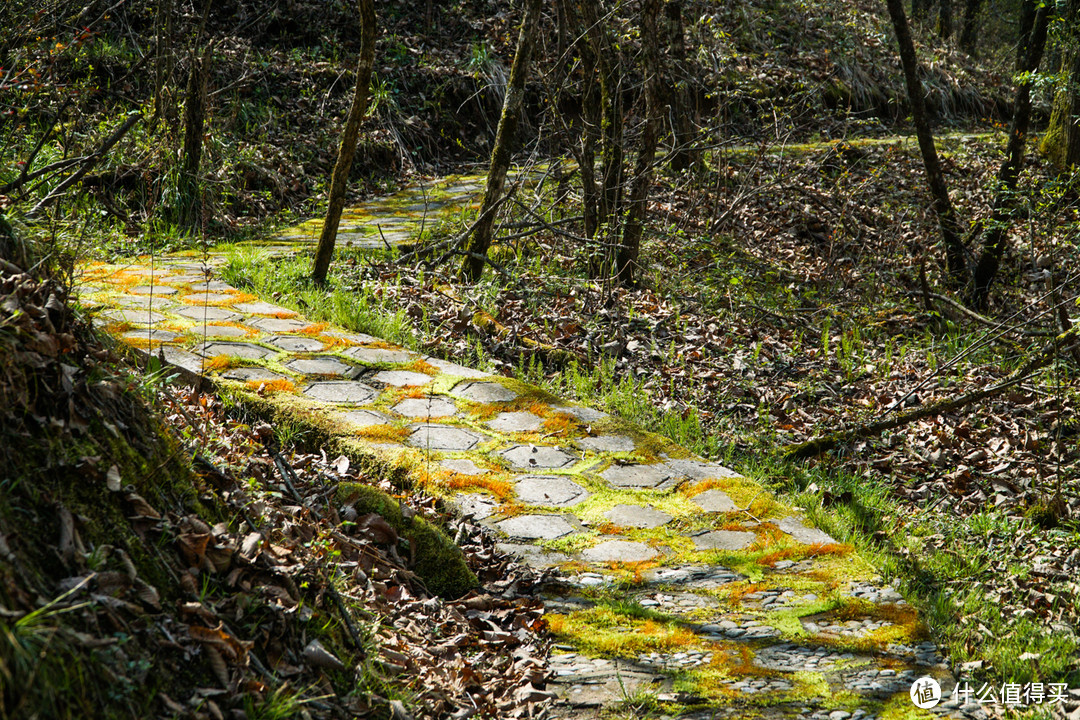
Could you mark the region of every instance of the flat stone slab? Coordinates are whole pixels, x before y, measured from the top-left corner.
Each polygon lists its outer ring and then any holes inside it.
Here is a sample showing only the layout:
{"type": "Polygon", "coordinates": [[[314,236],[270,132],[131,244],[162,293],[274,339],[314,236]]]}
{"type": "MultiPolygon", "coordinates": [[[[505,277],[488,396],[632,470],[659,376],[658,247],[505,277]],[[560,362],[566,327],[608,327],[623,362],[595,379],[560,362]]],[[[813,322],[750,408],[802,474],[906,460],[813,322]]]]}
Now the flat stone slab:
{"type": "Polygon", "coordinates": [[[374,399],[378,391],[362,383],[354,381],[326,381],[312,383],[304,389],[303,393],[309,397],[326,402],[364,404],[374,399]]]}
{"type": "Polygon", "coordinates": [[[836,540],[822,531],[815,528],[807,527],[798,517],[790,516],[775,523],[779,528],[800,543],[809,545],[814,544],[837,544],[836,540]]]}
{"type": "Polygon", "coordinates": [[[455,497],[454,501],[458,506],[464,515],[470,515],[479,520],[489,517],[495,513],[498,508],[499,503],[492,498],[488,496],[480,494],[468,494],[455,497]]]}
{"type": "Polygon", "coordinates": [[[428,397],[426,398],[407,398],[394,405],[392,410],[401,415],[412,418],[428,418],[447,417],[455,415],[457,411],[457,407],[451,400],[440,397],[428,397]]]}
{"type": "Polygon", "coordinates": [[[346,377],[351,373],[356,372],[356,368],[336,358],[327,356],[307,358],[298,358],[285,362],[284,366],[290,370],[308,376],[314,375],[327,376],[346,377]]]}
{"type": "Polygon", "coordinates": [[[518,397],[517,393],[495,382],[469,382],[457,385],[450,393],[455,396],[478,403],[487,403],[508,402],[518,397]]]}
{"type": "Polygon", "coordinates": [[[653,465],[613,465],[599,474],[602,478],[615,487],[632,488],[660,488],[673,478],[671,471],[663,464],[653,465]]]}
{"type": "Polygon", "coordinates": [[[333,328],[328,328],[322,334],[342,339],[352,343],[363,344],[379,342],[379,339],[369,335],[361,333],[356,333],[333,328]]]}
{"type": "Polygon", "coordinates": [[[753,532],[716,530],[693,536],[692,540],[697,550],[726,550],[730,551],[741,550],[747,547],[757,538],[753,532]]]}
{"type": "Polygon", "coordinates": [[[582,448],[596,452],[632,452],[636,447],[633,439],[629,436],[617,435],[605,435],[607,436],[585,437],[578,440],[578,443],[582,448]]]}
{"type": "Polygon", "coordinates": [[[491,377],[490,373],[470,368],[451,362],[442,359],[429,356],[423,356],[424,361],[438,369],[441,373],[457,377],[472,378],[476,378],[491,377]]]}
{"type": "Polygon", "coordinates": [[[726,478],[737,478],[742,476],[727,467],[717,464],[697,460],[680,459],[676,460],[670,460],[665,463],[673,472],[693,480],[703,480],[711,478],[719,479],[726,478]]]}
{"type": "Polygon", "coordinates": [[[172,308],[176,303],[166,299],[154,296],[144,296],[122,295],[114,299],[117,305],[127,308],[152,308],[160,310],[172,308]]]}
{"type": "Polygon", "coordinates": [[[197,352],[207,357],[226,356],[254,360],[261,359],[273,354],[273,351],[255,344],[240,342],[226,342],[213,342],[204,344],[197,352]]]}
{"type": "Polygon", "coordinates": [[[648,506],[621,504],[614,507],[603,515],[616,525],[649,529],[664,525],[672,519],[670,515],[648,506]]]}
{"type": "Polygon", "coordinates": [[[181,307],[173,311],[178,315],[199,322],[212,322],[233,321],[240,318],[240,314],[225,308],[207,306],[203,307],[189,307],[181,307]]]}
{"type": "Polygon", "coordinates": [[[323,342],[314,338],[302,336],[279,336],[267,340],[267,343],[287,352],[315,352],[320,350],[325,346],[323,342]]]}
{"type": "Polygon", "coordinates": [[[541,429],[544,420],[531,412],[503,412],[486,424],[493,430],[501,432],[531,432],[541,429]]]}
{"type": "Polygon", "coordinates": [[[139,295],[160,295],[167,296],[177,293],[176,289],[168,286],[160,285],[145,285],[132,287],[127,290],[128,293],[139,295]]]}
{"type": "Polygon", "coordinates": [[[462,428],[435,424],[410,425],[412,432],[406,442],[411,446],[423,449],[446,451],[463,451],[470,450],[484,439],[481,435],[462,428]]]}
{"type": "Polygon", "coordinates": [[[294,317],[298,315],[296,312],[280,306],[264,302],[258,301],[256,302],[250,302],[238,303],[232,306],[233,309],[249,314],[294,317]]]}
{"type": "Polygon", "coordinates": [[[740,510],[737,506],[724,491],[717,489],[710,489],[695,496],[690,500],[707,512],[730,512],[740,510]]]}
{"type": "Polygon", "coordinates": [[[538,539],[555,539],[575,532],[576,528],[563,517],[555,515],[520,515],[496,523],[496,527],[509,536],[517,538],[537,540],[538,539]]]}
{"type": "Polygon", "coordinates": [[[161,348],[161,353],[164,357],[166,362],[182,369],[190,373],[202,375],[204,367],[203,362],[204,358],[182,349],[175,347],[170,347],[166,346],[161,348]]]}
{"type": "Polygon", "coordinates": [[[525,504],[558,507],[564,507],[577,504],[587,498],[589,494],[582,486],[565,476],[525,475],[518,480],[516,487],[518,499],[525,504]]]}
{"type": "Polygon", "coordinates": [[[503,452],[502,456],[508,460],[515,468],[526,469],[541,468],[548,469],[561,468],[576,460],[576,457],[558,448],[547,446],[525,445],[517,445],[503,452]]]}
{"type": "Polygon", "coordinates": [[[581,554],[582,559],[587,562],[641,562],[660,556],[661,552],[641,542],[621,540],[608,540],[585,550],[581,554]]]}
{"type": "Polygon", "coordinates": [[[419,386],[427,384],[431,382],[433,378],[427,374],[412,371],[394,370],[386,370],[375,373],[371,379],[396,387],[419,386]]]}
{"type": "Polygon", "coordinates": [[[351,357],[363,363],[371,364],[382,363],[393,363],[397,364],[411,362],[417,359],[418,356],[404,350],[395,350],[379,348],[357,347],[353,347],[343,352],[351,357]]]}
{"type": "Polygon", "coordinates": [[[237,368],[230,370],[223,375],[224,378],[244,382],[269,382],[279,380],[287,380],[286,376],[272,371],[265,368],[255,367],[246,367],[244,368],[237,368]]]}
{"type": "Polygon", "coordinates": [[[388,424],[391,420],[386,416],[376,411],[364,410],[355,410],[341,413],[335,416],[339,421],[355,427],[367,427],[388,424]]]}
{"type": "MultiPolygon", "coordinates": [[[[200,292],[209,291],[234,290],[226,281],[217,280],[206,282],[199,282],[190,285],[190,290],[200,292]]],[[[169,278],[169,282],[185,282],[178,278],[169,278]]]]}
{"type": "Polygon", "coordinates": [[[148,341],[151,343],[159,343],[172,342],[182,336],[178,333],[164,330],[147,330],[134,330],[126,332],[121,336],[125,339],[132,341],[148,341]]]}
{"type": "MultiPolygon", "coordinates": [[[[228,293],[194,293],[183,296],[182,301],[190,305],[209,305],[229,303],[237,300],[239,296],[228,293]]],[[[175,289],[170,288],[175,293],[175,289]]]]}
{"type": "Polygon", "coordinates": [[[570,557],[562,553],[546,550],[540,546],[517,543],[497,543],[495,547],[497,551],[518,556],[524,563],[532,567],[541,569],[561,564],[570,561],[570,557]]]}
{"type": "Polygon", "coordinates": [[[221,325],[204,325],[200,324],[190,329],[193,334],[209,337],[229,337],[233,338],[246,337],[258,333],[251,328],[243,326],[221,325]]]}
{"type": "Polygon", "coordinates": [[[167,316],[161,314],[155,311],[137,308],[120,308],[101,313],[105,316],[115,321],[141,325],[152,325],[158,322],[168,319],[167,316]]]}
{"type": "Polygon", "coordinates": [[[596,422],[608,417],[608,413],[591,408],[579,406],[557,406],[552,409],[558,412],[566,414],[576,418],[580,421],[586,423],[596,422]]]}
{"type": "Polygon", "coordinates": [[[295,332],[311,325],[305,321],[286,318],[271,318],[261,318],[257,320],[251,321],[252,325],[267,332],[280,333],[286,333],[295,332]]]}
{"type": "Polygon", "coordinates": [[[480,475],[487,472],[478,466],[471,460],[464,458],[458,458],[454,459],[446,459],[442,460],[441,465],[446,469],[461,475],[480,475]]]}

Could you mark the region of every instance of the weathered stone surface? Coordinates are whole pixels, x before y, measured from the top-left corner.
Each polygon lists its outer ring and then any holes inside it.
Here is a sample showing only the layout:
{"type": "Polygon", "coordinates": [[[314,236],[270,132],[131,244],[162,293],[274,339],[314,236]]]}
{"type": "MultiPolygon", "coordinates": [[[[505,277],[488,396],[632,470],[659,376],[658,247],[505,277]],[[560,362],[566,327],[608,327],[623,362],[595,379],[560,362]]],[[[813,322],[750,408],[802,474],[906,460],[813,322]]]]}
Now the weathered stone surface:
{"type": "Polygon", "coordinates": [[[359,347],[351,347],[343,352],[360,362],[369,364],[382,363],[405,363],[414,361],[418,356],[401,349],[396,350],[379,348],[359,347]]]}
{"type": "Polygon", "coordinates": [[[496,523],[497,528],[511,537],[526,539],[555,539],[575,532],[576,528],[565,518],[555,515],[521,515],[496,523]]]}
{"type": "Polygon", "coordinates": [[[540,546],[518,543],[496,543],[496,551],[518,556],[524,563],[532,567],[541,569],[561,564],[570,560],[569,556],[562,553],[546,550],[540,546]]]}
{"type": "Polygon", "coordinates": [[[710,489],[695,496],[690,500],[707,512],[731,512],[739,509],[737,506],[724,491],[717,489],[710,489]]]}
{"type": "Polygon", "coordinates": [[[166,346],[161,348],[161,352],[164,357],[166,362],[194,374],[203,374],[203,358],[185,350],[175,347],[166,346]]]}
{"type": "Polygon", "coordinates": [[[493,430],[501,432],[532,432],[540,429],[543,424],[543,419],[530,412],[503,412],[486,424],[493,430]]]}
{"type": "Polygon", "coordinates": [[[323,342],[314,338],[302,336],[278,336],[268,339],[267,343],[287,352],[315,352],[320,350],[325,346],[323,342]]]}
{"type": "Polygon", "coordinates": [[[114,302],[121,307],[130,308],[143,308],[157,310],[167,310],[176,305],[171,300],[155,296],[147,296],[121,295],[114,298],[114,302]]]}
{"type": "Polygon", "coordinates": [[[463,458],[457,459],[446,459],[442,460],[441,465],[448,470],[463,475],[480,475],[485,473],[486,471],[479,467],[471,460],[463,458]]]}
{"type": "Polygon", "coordinates": [[[224,378],[244,382],[268,382],[287,379],[286,376],[261,367],[246,367],[242,368],[237,368],[227,371],[223,376],[224,378]]]}
{"type": "Polygon", "coordinates": [[[614,524],[621,526],[641,528],[654,528],[665,524],[671,520],[671,516],[666,513],[647,506],[619,504],[604,514],[614,524]]]}
{"type": "Polygon", "coordinates": [[[678,460],[670,460],[665,463],[675,474],[681,475],[693,480],[702,480],[710,478],[718,478],[741,477],[739,474],[721,465],[696,460],[680,459],[678,460]]]}
{"type": "Polygon", "coordinates": [[[585,550],[581,554],[582,559],[588,562],[640,562],[651,559],[660,555],[660,551],[641,542],[621,540],[608,540],[585,550]]]}
{"type": "Polygon", "coordinates": [[[256,302],[250,302],[238,303],[232,306],[233,309],[245,313],[257,315],[270,315],[286,317],[293,317],[298,316],[296,312],[280,306],[265,302],[258,301],[256,302]]]}
{"type": "Polygon", "coordinates": [[[579,503],[588,497],[588,492],[582,486],[565,476],[533,475],[523,475],[518,481],[516,487],[518,499],[525,504],[551,506],[556,507],[571,506],[579,503]]]}
{"type": "Polygon", "coordinates": [[[233,338],[246,337],[253,334],[253,329],[242,326],[225,325],[199,324],[189,331],[198,336],[213,337],[229,337],[233,338]]]}
{"type": "Polygon", "coordinates": [[[407,440],[408,444],[416,448],[446,451],[463,451],[470,450],[483,440],[482,436],[469,430],[456,427],[434,424],[411,425],[412,432],[407,440]]]}
{"type": "Polygon", "coordinates": [[[424,361],[438,369],[441,373],[457,377],[472,378],[479,378],[488,377],[492,374],[483,371],[477,370],[460,365],[441,359],[430,356],[423,356],[424,361]]]}
{"type": "Polygon", "coordinates": [[[376,390],[360,382],[352,381],[325,381],[312,383],[303,390],[304,394],[314,399],[328,402],[362,404],[370,402],[378,394],[376,390]]]}
{"type": "Polygon", "coordinates": [[[557,406],[552,409],[558,412],[570,415],[575,418],[584,423],[590,423],[598,421],[608,417],[608,413],[591,408],[579,406],[557,406]]]}
{"type": "Polygon", "coordinates": [[[234,312],[230,309],[209,306],[197,307],[180,307],[173,311],[178,315],[199,322],[212,322],[235,321],[242,316],[238,313],[234,312]]]}
{"type": "Polygon", "coordinates": [[[365,334],[346,331],[335,328],[328,328],[322,333],[332,337],[340,338],[352,343],[363,344],[379,342],[378,338],[365,334]]]}
{"type": "Polygon", "coordinates": [[[167,319],[168,317],[157,312],[139,308],[120,308],[107,311],[101,314],[117,322],[125,322],[130,324],[148,326],[167,319]]]}
{"type": "Polygon", "coordinates": [[[385,370],[375,373],[372,377],[372,379],[387,385],[398,387],[413,386],[419,386],[431,383],[432,377],[423,373],[399,370],[385,370]]]}
{"type": "Polygon", "coordinates": [[[575,460],[575,456],[557,448],[547,446],[525,445],[517,445],[501,453],[514,467],[523,469],[542,468],[551,469],[564,467],[575,460]]]}
{"type": "Polygon", "coordinates": [[[664,489],[672,484],[674,477],[668,468],[661,464],[653,465],[612,465],[600,474],[603,479],[615,487],[634,488],[653,488],[664,489]]]}
{"type": "Polygon", "coordinates": [[[171,342],[179,338],[180,334],[174,332],[163,330],[144,330],[134,330],[126,332],[121,336],[125,339],[132,341],[148,341],[152,344],[171,342]]]}
{"type": "Polygon", "coordinates": [[[253,320],[250,324],[258,328],[267,332],[278,333],[289,333],[301,330],[309,325],[306,321],[294,319],[269,317],[253,320]]]}
{"type": "Polygon", "coordinates": [[[704,533],[691,537],[697,550],[727,550],[731,551],[744,549],[752,543],[756,537],[754,533],[742,531],[730,531],[718,530],[704,533]]]}
{"type": "Polygon", "coordinates": [[[456,406],[450,399],[439,397],[428,397],[424,398],[407,398],[394,405],[392,409],[398,414],[412,418],[433,418],[453,416],[457,410],[456,406]]]}
{"type": "Polygon", "coordinates": [[[450,393],[455,396],[478,403],[486,403],[507,402],[515,399],[519,394],[495,382],[468,382],[458,384],[450,393]]]}
{"type": "Polygon", "coordinates": [[[779,520],[776,524],[781,530],[790,535],[798,542],[804,544],[837,544],[836,540],[827,534],[820,530],[806,526],[799,518],[792,516],[779,520]]]}
{"type": "MultiPolygon", "coordinates": [[[[211,291],[234,290],[234,288],[224,281],[218,280],[214,280],[207,282],[198,282],[190,285],[190,290],[198,292],[211,291]]],[[[176,282],[176,279],[170,278],[169,282],[176,282]]]]}
{"type": "Polygon", "coordinates": [[[463,515],[472,515],[475,519],[480,520],[487,518],[494,514],[500,504],[489,496],[478,494],[468,494],[455,497],[453,502],[459,506],[463,515]]]}
{"type": "Polygon", "coordinates": [[[261,359],[273,354],[271,350],[251,343],[222,341],[206,343],[199,348],[198,352],[206,357],[226,356],[252,360],[261,359]]]}
{"type": "Polygon", "coordinates": [[[138,295],[156,295],[167,296],[177,293],[176,289],[168,286],[160,285],[152,285],[137,286],[129,288],[127,292],[138,295]]]}
{"type": "Polygon", "coordinates": [[[229,304],[237,300],[239,296],[228,293],[193,293],[184,296],[181,300],[185,303],[197,306],[204,305],[229,304]]]}
{"type": "Polygon", "coordinates": [[[284,363],[285,367],[294,372],[310,376],[314,375],[325,376],[346,377],[357,372],[357,369],[339,359],[329,356],[321,356],[321,357],[301,358],[292,359],[284,363]]]}
{"type": "Polygon", "coordinates": [[[378,412],[369,410],[355,410],[341,413],[335,416],[342,422],[355,427],[364,427],[388,424],[390,420],[388,417],[378,412]]]}
{"type": "Polygon", "coordinates": [[[607,436],[585,437],[578,440],[578,443],[582,448],[596,452],[631,452],[635,449],[635,445],[634,441],[631,437],[622,435],[605,435],[607,436]]]}

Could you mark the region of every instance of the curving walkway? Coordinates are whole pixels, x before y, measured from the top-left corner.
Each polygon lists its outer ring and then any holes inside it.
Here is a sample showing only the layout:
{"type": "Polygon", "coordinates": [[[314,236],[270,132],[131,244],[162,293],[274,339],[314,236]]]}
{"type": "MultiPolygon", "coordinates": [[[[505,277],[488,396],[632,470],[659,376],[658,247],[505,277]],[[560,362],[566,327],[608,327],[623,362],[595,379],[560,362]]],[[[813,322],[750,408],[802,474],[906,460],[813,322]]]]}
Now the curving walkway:
{"type": "MultiPolygon", "coordinates": [[[[859,556],[752,480],[690,454],[661,437],[597,410],[564,402],[532,386],[403,349],[373,337],[322,324],[233,288],[213,276],[218,260],[180,255],[127,265],[88,264],[78,289],[85,299],[107,307],[97,322],[132,346],[322,429],[332,447],[401,464],[431,492],[445,497],[504,538],[502,547],[539,566],[559,569],[548,591],[546,617],[556,640],[550,661],[551,717],[588,717],[631,698],[659,717],[853,719],[893,717],[981,716],[976,705],[960,712],[949,697],[955,682],[912,608],[859,556]],[[908,694],[914,680],[927,675],[939,680],[946,699],[932,711],[916,710],[908,694]]],[[[409,242],[423,223],[473,201],[483,178],[456,177],[424,192],[412,191],[364,204],[348,213],[338,240],[363,245],[409,242]]],[[[305,224],[273,241],[289,252],[316,237],[317,225],[305,224]]]]}

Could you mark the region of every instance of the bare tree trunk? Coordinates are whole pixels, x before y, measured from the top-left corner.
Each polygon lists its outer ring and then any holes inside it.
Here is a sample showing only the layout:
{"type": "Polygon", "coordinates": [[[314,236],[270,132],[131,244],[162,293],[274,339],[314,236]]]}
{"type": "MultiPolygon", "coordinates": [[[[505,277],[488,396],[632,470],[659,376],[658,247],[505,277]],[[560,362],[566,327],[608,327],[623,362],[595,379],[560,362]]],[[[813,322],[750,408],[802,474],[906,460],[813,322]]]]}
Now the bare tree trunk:
{"type": "Polygon", "coordinates": [[[1040,149],[1058,168],[1066,170],[1080,163],[1080,0],[1070,0],[1067,8],[1062,42],[1058,44],[1062,54],[1061,70],[1065,76],[1065,85],[1056,91],[1049,126],[1040,144],[1040,149]]]}
{"type": "Polygon", "coordinates": [[[938,31],[941,38],[947,40],[952,36],[954,28],[952,0],[940,0],[938,31]]]}
{"type": "Polygon", "coordinates": [[[642,41],[645,82],[646,119],[629,194],[627,216],[622,228],[622,236],[614,260],[614,279],[622,285],[632,285],[637,274],[641,239],[649,189],[652,182],[652,169],[658,142],[663,91],[660,70],[657,18],[660,10],[660,0],[644,0],[641,12],[640,28],[642,41]]]}
{"type": "Polygon", "coordinates": [[[946,255],[948,272],[956,283],[966,282],[967,269],[966,256],[967,252],[962,239],[957,219],[950,199],[926,113],[916,54],[901,0],[886,0],[896,35],[914,123],[932,197],[933,207],[937,216],[946,255]]]}
{"type": "Polygon", "coordinates": [[[155,73],[154,112],[151,122],[155,123],[164,116],[170,106],[165,100],[164,93],[168,77],[171,73],[172,37],[172,0],[158,0],[155,20],[156,32],[155,63],[155,73]]]}
{"type": "Polygon", "coordinates": [[[353,97],[341,138],[338,157],[332,173],[327,210],[318,244],[311,277],[317,284],[325,282],[332,257],[341,216],[344,206],[348,181],[357,144],[360,125],[368,107],[370,85],[375,53],[376,20],[373,0],[358,0],[360,20],[361,49],[357,69],[356,84],[353,97]]]}
{"type": "MultiPolygon", "coordinates": [[[[990,287],[997,274],[1006,242],[1014,194],[1024,161],[1026,141],[1031,115],[1031,96],[1032,82],[1029,76],[1038,68],[1045,48],[1049,18],[1049,10],[1046,4],[1039,4],[1034,14],[1032,30],[1026,35],[1025,60],[1020,69],[1021,77],[1027,79],[1019,84],[1014,101],[1013,118],[1007,149],[1007,157],[999,171],[991,218],[985,225],[985,235],[982,252],[974,270],[971,305],[977,309],[985,309],[990,287]]],[[[1025,5],[1035,5],[1039,0],[1025,0],[1025,5]]]]}
{"type": "Polygon", "coordinates": [[[199,176],[206,109],[208,76],[212,49],[208,48],[201,56],[193,52],[187,85],[184,110],[184,139],[181,166],[178,181],[179,225],[191,234],[201,228],[202,210],[199,176]]]}
{"type": "Polygon", "coordinates": [[[960,48],[969,55],[974,56],[977,54],[977,45],[976,41],[979,16],[984,0],[965,0],[963,22],[959,43],[960,48]]]}
{"type": "Polygon", "coordinates": [[[510,161],[524,98],[529,60],[536,37],[537,27],[542,6],[541,0],[525,0],[525,9],[497,131],[488,174],[486,189],[480,212],[481,219],[470,238],[460,273],[463,280],[474,283],[481,278],[492,236],[495,213],[490,211],[501,198],[510,161]]]}
{"type": "Polygon", "coordinates": [[[677,78],[684,77],[685,51],[685,27],[682,14],[682,0],[668,0],[664,6],[662,35],[671,60],[667,65],[667,78],[663,85],[665,92],[672,129],[674,148],[671,161],[671,169],[677,172],[699,167],[702,155],[696,145],[694,109],[688,82],[679,83],[677,78]]]}

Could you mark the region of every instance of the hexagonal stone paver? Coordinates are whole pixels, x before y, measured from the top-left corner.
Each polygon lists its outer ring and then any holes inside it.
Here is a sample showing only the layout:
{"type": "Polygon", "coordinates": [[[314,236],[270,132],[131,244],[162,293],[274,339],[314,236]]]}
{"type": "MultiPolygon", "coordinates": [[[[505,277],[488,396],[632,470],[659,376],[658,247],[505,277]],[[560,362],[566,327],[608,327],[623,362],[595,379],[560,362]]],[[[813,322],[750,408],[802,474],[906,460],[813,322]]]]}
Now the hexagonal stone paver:
{"type": "MultiPolygon", "coordinates": [[[[231,290],[235,289],[226,282],[219,280],[212,280],[214,281],[204,282],[206,281],[195,283],[190,285],[190,290],[195,291],[210,291],[231,290]]],[[[170,277],[169,282],[177,282],[179,279],[171,278],[170,277]]]]}
{"type": "Polygon", "coordinates": [[[357,347],[352,347],[344,351],[346,354],[361,362],[370,364],[381,363],[404,363],[413,361],[419,357],[404,350],[395,350],[379,348],[357,347]]]}
{"type": "Polygon", "coordinates": [[[707,512],[730,512],[740,510],[737,506],[724,491],[716,489],[710,489],[695,496],[690,500],[707,512]]]}
{"type": "Polygon", "coordinates": [[[156,312],[138,308],[116,308],[103,313],[102,314],[107,317],[118,322],[125,322],[130,324],[147,325],[151,325],[167,319],[167,316],[161,314],[156,312]]]}
{"type": "Polygon", "coordinates": [[[532,505],[542,505],[556,507],[572,506],[581,502],[588,497],[588,492],[581,485],[566,476],[523,475],[517,482],[516,489],[518,498],[521,502],[532,505]]]}
{"type": "Polygon", "coordinates": [[[432,377],[423,373],[410,371],[392,370],[386,370],[373,374],[372,379],[395,387],[416,386],[424,385],[432,381],[432,377]]]}
{"type": "Polygon", "coordinates": [[[156,284],[154,285],[136,286],[128,289],[127,292],[139,295],[172,295],[178,291],[174,288],[156,284]]]}
{"type": "Polygon", "coordinates": [[[709,478],[717,478],[742,477],[737,473],[725,466],[696,460],[681,459],[677,460],[670,460],[665,463],[673,472],[694,480],[703,480],[709,478]]]}
{"type": "Polygon", "coordinates": [[[565,554],[546,550],[540,546],[518,543],[496,543],[496,551],[516,555],[526,564],[532,567],[542,569],[568,562],[571,558],[565,554]]]}
{"type": "Polygon", "coordinates": [[[588,562],[641,562],[660,556],[660,551],[641,542],[621,540],[608,540],[585,550],[581,554],[582,559],[588,562]]]}
{"type": "Polygon", "coordinates": [[[337,337],[350,342],[361,344],[379,342],[379,339],[369,335],[361,333],[355,333],[333,328],[328,328],[323,334],[333,337],[337,337]]]}
{"type": "Polygon", "coordinates": [[[462,451],[469,450],[476,446],[484,438],[478,434],[463,428],[433,424],[411,425],[412,432],[406,442],[410,445],[418,448],[445,451],[462,451]]]}
{"type": "Polygon", "coordinates": [[[204,344],[198,351],[206,357],[227,356],[245,359],[261,359],[273,354],[272,350],[250,343],[221,341],[223,342],[213,342],[204,344]]]}
{"type": "Polygon", "coordinates": [[[227,293],[194,293],[183,296],[182,301],[190,305],[209,305],[219,303],[228,303],[236,300],[239,296],[227,293]]]}
{"type": "Polygon", "coordinates": [[[504,412],[485,424],[493,430],[503,432],[532,432],[540,429],[543,424],[543,419],[530,412],[504,412]]]}
{"type": "Polygon", "coordinates": [[[152,308],[157,310],[168,309],[176,304],[161,297],[151,296],[145,296],[123,295],[115,298],[117,305],[127,308],[152,308]]]}
{"type": "Polygon", "coordinates": [[[585,423],[592,423],[608,417],[608,413],[591,408],[579,406],[557,406],[552,408],[558,412],[570,415],[585,423]]]}
{"type": "Polygon", "coordinates": [[[253,334],[253,329],[242,326],[221,325],[199,324],[191,329],[191,332],[197,335],[203,335],[207,337],[246,337],[253,334]]]}
{"type": "Polygon", "coordinates": [[[337,358],[329,356],[298,358],[287,361],[283,364],[288,369],[303,375],[312,375],[346,377],[358,371],[354,367],[337,358]]]}
{"type": "Polygon", "coordinates": [[[692,539],[696,549],[701,550],[741,550],[750,545],[757,536],[752,532],[716,530],[693,536],[692,539]]]}
{"type": "Polygon", "coordinates": [[[386,416],[376,411],[364,410],[356,410],[337,414],[335,417],[340,421],[346,424],[356,427],[364,427],[387,424],[391,420],[386,416]]]}
{"type": "Polygon", "coordinates": [[[528,445],[517,445],[501,453],[514,467],[526,469],[539,468],[560,468],[576,460],[575,456],[555,447],[528,445]]]}
{"type": "Polygon", "coordinates": [[[499,503],[489,496],[478,494],[469,494],[456,497],[454,501],[459,507],[464,515],[471,515],[478,520],[484,519],[494,514],[498,507],[499,503]]]}
{"type": "Polygon", "coordinates": [[[617,487],[632,488],[653,488],[664,489],[673,485],[672,480],[674,479],[669,469],[662,464],[653,465],[613,465],[599,474],[604,480],[617,487]]]}
{"type": "Polygon", "coordinates": [[[518,397],[517,393],[495,382],[468,382],[456,385],[450,393],[457,397],[479,403],[485,403],[508,402],[518,397]]]}
{"type": "Polygon", "coordinates": [[[649,529],[658,527],[667,523],[672,519],[670,515],[666,513],[647,506],[621,504],[615,506],[603,515],[616,525],[649,529]]]}
{"type": "Polygon", "coordinates": [[[578,440],[578,444],[585,449],[597,452],[632,452],[635,448],[635,443],[631,437],[620,435],[605,435],[607,436],[585,437],[578,440]]]}
{"type": "Polygon", "coordinates": [[[197,307],[188,306],[176,309],[174,312],[178,315],[199,322],[213,322],[232,321],[241,317],[240,314],[225,308],[207,306],[197,307]]]}
{"type": "Polygon", "coordinates": [[[325,346],[323,342],[314,338],[299,336],[278,336],[268,339],[267,343],[287,352],[313,352],[321,350],[325,346]]]}
{"type": "Polygon", "coordinates": [[[267,382],[287,379],[284,375],[259,367],[244,367],[230,370],[223,375],[223,378],[245,382],[267,382]]]}
{"type": "Polygon", "coordinates": [[[521,515],[496,523],[497,528],[511,537],[526,539],[555,539],[577,531],[575,527],[563,517],[555,515],[521,515]]]}
{"type": "Polygon", "coordinates": [[[443,467],[453,472],[464,475],[478,475],[485,474],[486,471],[476,465],[472,460],[461,458],[459,459],[445,459],[440,463],[443,467]]]}
{"type": "Polygon", "coordinates": [[[231,307],[236,310],[246,313],[260,315],[283,315],[293,317],[298,313],[283,307],[268,303],[259,301],[260,302],[253,302],[237,303],[231,307]]]}
{"type": "Polygon", "coordinates": [[[166,362],[192,373],[201,375],[204,369],[203,358],[190,352],[174,347],[161,347],[161,353],[164,357],[166,362]]]}
{"type": "Polygon", "coordinates": [[[315,399],[328,402],[362,404],[369,402],[378,394],[376,390],[362,383],[354,381],[326,381],[322,382],[314,382],[304,389],[304,394],[315,399]]]}
{"type": "Polygon", "coordinates": [[[808,527],[798,518],[793,516],[789,516],[777,522],[776,525],[783,531],[791,536],[800,543],[805,544],[837,544],[836,540],[821,530],[814,528],[808,527]]]}
{"type": "Polygon", "coordinates": [[[448,399],[439,397],[428,397],[424,398],[406,398],[392,407],[395,412],[404,416],[412,418],[432,418],[453,416],[457,411],[456,405],[448,399]]]}
{"type": "Polygon", "coordinates": [[[423,356],[424,361],[438,369],[441,373],[458,377],[471,378],[476,378],[491,377],[490,373],[470,368],[437,358],[429,356],[423,356]]]}
{"type": "Polygon", "coordinates": [[[138,341],[148,341],[153,344],[154,343],[172,342],[181,336],[174,332],[162,330],[133,330],[124,333],[122,337],[127,340],[138,341]]]}
{"type": "Polygon", "coordinates": [[[311,324],[305,321],[285,318],[271,318],[262,318],[251,321],[252,325],[264,331],[276,333],[285,333],[298,331],[306,327],[311,324]]]}

